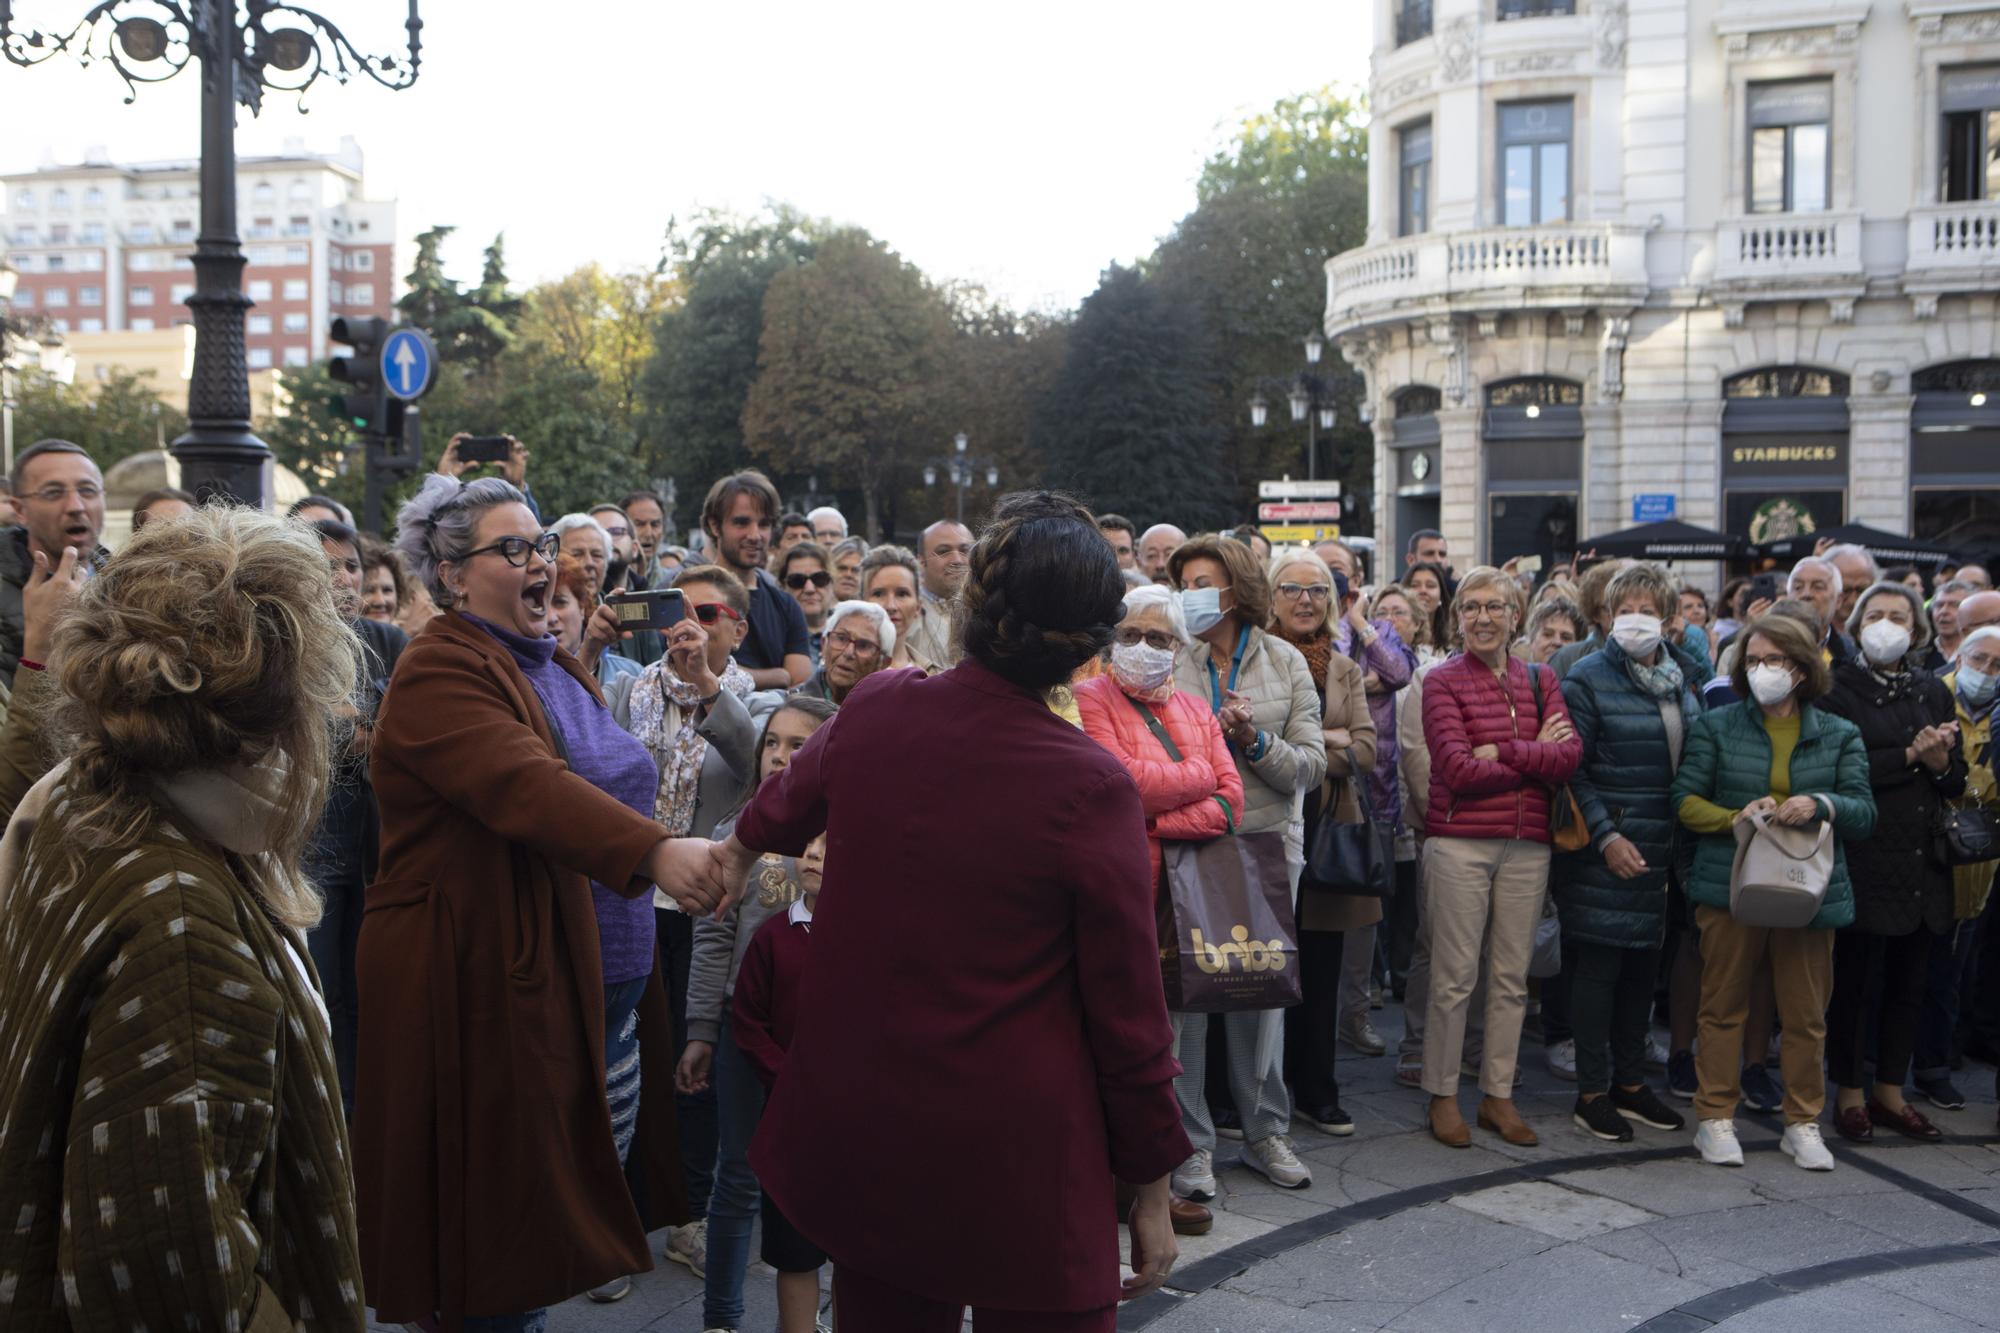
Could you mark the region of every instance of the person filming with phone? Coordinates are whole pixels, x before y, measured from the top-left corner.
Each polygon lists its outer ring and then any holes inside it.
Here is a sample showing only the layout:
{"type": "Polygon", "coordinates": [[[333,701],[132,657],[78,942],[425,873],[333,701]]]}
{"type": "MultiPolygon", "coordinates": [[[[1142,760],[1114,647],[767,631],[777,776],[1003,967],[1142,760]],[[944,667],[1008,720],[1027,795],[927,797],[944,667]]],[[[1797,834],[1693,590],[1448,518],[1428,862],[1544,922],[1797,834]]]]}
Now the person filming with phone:
{"type": "MultiPolygon", "coordinates": [[[[384,1323],[442,1318],[444,1328],[538,1330],[546,1306],[650,1267],[645,1234],[625,1181],[611,1103],[625,1126],[637,1112],[637,1079],[606,1088],[606,1069],[626,1061],[633,1038],[628,1022],[656,965],[651,889],[663,883],[688,912],[715,911],[722,895],[688,867],[707,847],[671,837],[652,817],[658,776],[647,750],[617,725],[588,671],[551,637],[556,544],[509,481],[431,476],[398,515],[398,550],[444,611],[404,651],[374,731],[371,775],[382,806],[380,874],[368,889],[358,957],[361,1026],[354,1133],[356,1187],[367,1296],[384,1323]]],[[[667,1223],[688,1221],[685,1202],[652,1199],[667,1223]]]]}

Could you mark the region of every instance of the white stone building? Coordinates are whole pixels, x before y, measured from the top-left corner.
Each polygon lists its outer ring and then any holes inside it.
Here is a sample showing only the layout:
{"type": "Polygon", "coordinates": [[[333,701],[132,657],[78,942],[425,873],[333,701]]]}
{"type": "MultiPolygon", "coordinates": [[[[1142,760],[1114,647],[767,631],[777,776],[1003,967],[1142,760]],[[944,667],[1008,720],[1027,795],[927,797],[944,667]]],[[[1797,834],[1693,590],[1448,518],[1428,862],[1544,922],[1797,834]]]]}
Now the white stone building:
{"type": "Polygon", "coordinates": [[[1996,294],[2000,292],[2000,0],[1374,0],[1369,243],[1328,262],[1327,333],[1366,377],[1377,443],[1377,530],[1392,549],[1423,526],[1443,529],[1459,566],[1521,554],[1561,555],[1582,540],[1662,514],[1763,539],[1781,537],[1798,513],[1824,527],[1853,520],[1981,552],[2000,549],[2000,354],[1995,347],[1996,294]]]}

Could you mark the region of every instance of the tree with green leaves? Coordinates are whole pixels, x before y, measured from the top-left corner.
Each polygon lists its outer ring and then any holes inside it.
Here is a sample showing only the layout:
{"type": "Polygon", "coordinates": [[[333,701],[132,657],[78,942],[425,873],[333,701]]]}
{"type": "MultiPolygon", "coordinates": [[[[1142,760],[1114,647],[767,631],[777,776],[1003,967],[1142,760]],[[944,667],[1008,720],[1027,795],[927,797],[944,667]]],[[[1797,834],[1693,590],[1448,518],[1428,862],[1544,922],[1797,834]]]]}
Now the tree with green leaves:
{"type": "Polygon", "coordinates": [[[137,372],[113,367],[101,377],[70,384],[32,370],[19,377],[14,424],[17,453],[32,442],[47,438],[64,439],[81,446],[105,472],[125,457],[165,447],[187,428],[184,408],[163,398],[153,372],[137,372]]]}
{"type": "Polygon", "coordinates": [[[305,366],[277,371],[272,413],[255,424],[258,435],[270,447],[278,464],[293,471],[314,491],[339,500],[358,515],[361,511],[365,480],[361,447],[340,401],[348,387],[331,379],[325,360],[305,366]]]}
{"type": "Polygon", "coordinates": [[[442,371],[462,375],[490,372],[497,358],[513,341],[512,321],[519,316],[520,301],[508,292],[504,261],[504,239],[498,236],[485,253],[485,265],[480,286],[469,293],[445,273],[440,250],[456,227],[438,225],[418,235],[416,259],[406,280],[407,292],[396,304],[406,320],[429,333],[439,350],[442,371]]]}
{"type": "Polygon", "coordinates": [[[923,274],[865,231],[849,228],[821,239],[810,262],[776,274],[766,291],[756,378],[743,411],[742,433],[753,457],[785,472],[813,471],[862,496],[868,536],[880,538],[884,503],[893,490],[908,485],[942,436],[933,398],[947,367],[952,330],[949,305],[923,274]]]}
{"type": "Polygon", "coordinates": [[[1144,525],[1165,520],[1191,531],[1220,527],[1234,520],[1233,484],[1227,470],[1218,475],[1224,436],[1214,418],[1211,354],[1196,312],[1134,269],[1113,265],[1081,307],[1070,331],[1061,372],[1041,405],[1036,432],[1053,484],[1076,492],[1099,510],[1123,513],[1144,525]]]}

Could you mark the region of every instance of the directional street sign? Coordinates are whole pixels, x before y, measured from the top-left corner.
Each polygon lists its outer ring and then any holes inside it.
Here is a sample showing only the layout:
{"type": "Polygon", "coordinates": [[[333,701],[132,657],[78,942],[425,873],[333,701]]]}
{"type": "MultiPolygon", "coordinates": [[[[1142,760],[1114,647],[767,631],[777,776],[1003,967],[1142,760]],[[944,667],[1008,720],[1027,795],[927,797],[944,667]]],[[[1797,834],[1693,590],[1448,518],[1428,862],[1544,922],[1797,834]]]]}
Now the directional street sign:
{"type": "Polygon", "coordinates": [[[1260,529],[1264,536],[1275,545],[1282,544],[1306,544],[1338,539],[1341,531],[1337,525],[1265,525],[1260,529]]]}
{"type": "Polygon", "coordinates": [[[428,336],[419,329],[404,327],[395,330],[383,341],[381,353],[382,381],[388,392],[399,400],[412,401],[421,397],[430,386],[438,360],[435,347],[428,336]]]}
{"type": "Polygon", "coordinates": [[[1342,494],[1339,480],[1301,480],[1285,478],[1280,480],[1267,480],[1259,482],[1259,497],[1264,500],[1285,500],[1336,499],[1342,494]]]}
{"type": "Polygon", "coordinates": [[[1320,521],[1338,521],[1342,513],[1341,502],[1337,501],[1276,502],[1259,503],[1258,514],[1260,522],[1281,524],[1320,521]]]}
{"type": "Polygon", "coordinates": [[[1646,523],[1673,520],[1676,516],[1676,495],[1671,493],[1636,494],[1633,498],[1633,523],[1646,523]]]}

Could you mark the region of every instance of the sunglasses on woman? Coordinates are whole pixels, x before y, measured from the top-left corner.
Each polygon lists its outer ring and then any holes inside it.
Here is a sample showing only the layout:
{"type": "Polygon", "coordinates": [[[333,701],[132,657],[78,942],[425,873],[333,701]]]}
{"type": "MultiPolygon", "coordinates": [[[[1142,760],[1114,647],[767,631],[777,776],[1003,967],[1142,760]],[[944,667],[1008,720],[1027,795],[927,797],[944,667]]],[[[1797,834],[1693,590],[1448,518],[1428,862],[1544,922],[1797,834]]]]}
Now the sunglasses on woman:
{"type": "Polygon", "coordinates": [[[824,571],[809,573],[791,573],[786,575],[784,581],[786,587],[793,591],[801,591],[809,585],[821,589],[827,588],[832,583],[832,576],[824,571]]]}
{"type": "Polygon", "coordinates": [[[704,626],[714,626],[722,616],[739,623],[744,617],[726,604],[718,603],[694,604],[689,608],[697,620],[704,626]]]}

